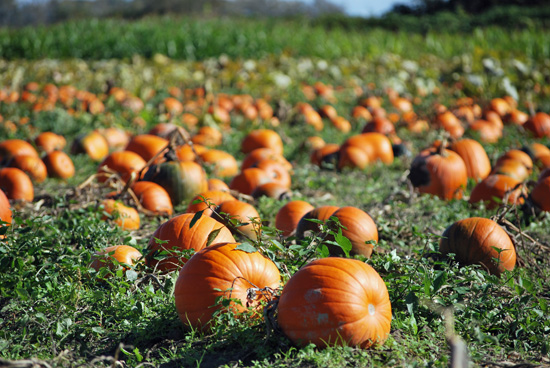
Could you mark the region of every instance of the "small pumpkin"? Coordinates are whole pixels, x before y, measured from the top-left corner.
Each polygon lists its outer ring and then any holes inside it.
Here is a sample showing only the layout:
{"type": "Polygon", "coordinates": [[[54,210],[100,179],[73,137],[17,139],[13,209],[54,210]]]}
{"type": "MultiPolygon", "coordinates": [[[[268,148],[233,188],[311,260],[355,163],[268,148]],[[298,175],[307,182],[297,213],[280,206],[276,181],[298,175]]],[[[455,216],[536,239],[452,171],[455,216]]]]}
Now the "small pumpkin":
{"type": "Polygon", "coordinates": [[[261,227],[254,224],[254,222],[261,223],[261,219],[259,214],[255,207],[250,204],[234,199],[236,200],[223,201],[217,208],[215,218],[225,224],[232,223],[232,226],[228,226],[231,230],[235,229],[242,233],[253,240],[257,240],[259,238],[261,227]]]}
{"type": "Polygon", "coordinates": [[[260,148],[268,148],[272,149],[275,153],[279,154],[283,154],[283,143],[281,138],[278,133],[272,130],[268,129],[258,129],[250,132],[243,140],[241,144],[241,152],[247,154],[255,149],[260,148]]]}
{"type": "Polygon", "coordinates": [[[514,246],[508,234],[495,222],[489,219],[476,217],[461,220],[456,222],[450,226],[443,232],[440,244],[440,253],[445,254],[454,253],[457,261],[465,265],[476,264],[480,264],[492,274],[500,275],[504,270],[513,271],[516,261],[516,254],[514,246]]]}
{"type": "Polygon", "coordinates": [[[97,130],[106,140],[110,149],[115,150],[120,150],[125,148],[128,144],[130,140],[130,135],[125,131],[121,129],[113,127],[108,127],[110,128],[105,128],[97,130]]]}
{"type": "Polygon", "coordinates": [[[458,154],[463,160],[466,166],[467,174],[468,178],[472,178],[477,181],[482,180],[488,176],[491,171],[491,164],[488,156],[485,150],[481,144],[475,140],[471,139],[461,139],[451,144],[450,149],[458,154]]]}
{"type": "Polygon", "coordinates": [[[111,216],[103,216],[103,220],[112,219],[115,224],[121,228],[125,230],[135,230],[139,229],[140,225],[140,220],[139,215],[136,209],[127,206],[120,202],[116,201],[113,199],[104,199],[102,203],[105,212],[111,216]]]}
{"type": "Polygon", "coordinates": [[[539,180],[533,188],[530,194],[531,200],[535,203],[537,207],[546,212],[550,212],[550,176],[545,176],[539,180]]]}
{"type": "Polygon", "coordinates": [[[145,167],[146,161],[141,156],[134,152],[130,151],[116,151],[107,156],[99,166],[98,171],[98,182],[105,182],[107,179],[107,175],[103,174],[105,173],[104,166],[109,169],[118,173],[123,181],[127,182],[131,178],[133,174],[136,175],[145,167]]]}
{"type": "Polygon", "coordinates": [[[312,343],[321,348],[337,345],[355,346],[366,349],[375,346],[382,345],[390,333],[392,313],[388,290],[380,275],[370,266],[358,260],[330,257],[316,260],[308,264],[293,275],[284,287],[278,305],[278,323],[284,334],[296,344],[302,347],[312,343]]]}
{"type": "Polygon", "coordinates": [[[55,150],[50,152],[44,156],[43,161],[47,169],[48,176],[54,178],[69,179],[75,175],[75,170],[74,163],[68,155],[62,151],[55,150]]]}
{"type": "Polygon", "coordinates": [[[192,224],[195,214],[191,213],[184,213],[169,220],[158,227],[151,237],[147,247],[146,260],[146,265],[162,272],[167,272],[180,269],[188,260],[176,253],[185,250],[193,249],[198,252],[206,246],[220,242],[234,242],[235,240],[229,229],[222,224],[210,217],[204,215],[199,217],[194,224],[192,224]],[[160,251],[164,251],[167,253],[161,260],[155,259],[160,251]]]}
{"type": "Polygon", "coordinates": [[[435,195],[445,200],[456,199],[461,199],[467,184],[467,171],[465,163],[459,155],[453,151],[445,149],[442,144],[439,148],[433,147],[422,151],[412,160],[409,177],[414,187],[418,189],[420,193],[425,193],[435,195]]]}
{"type": "Polygon", "coordinates": [[[71,149],[71,153],[76,154],[86,154],[94,161],[101,161],[108,155],[109,151],[109,146],[107,140],[100,133],[96,131],[92,131],[92,132],[78,136],[73,142],[71,149]]]}
{"type": "Polygon", "coordinates": [[[388,118],[384,117],[376,117],[366,124],[361,133],[375,132],[380,133],[386,135],[395,134],[395,129],[394,125],[388,118]]]}
{"type": "Polygon", "coordinates": [[[281,154],[277,153],[270,148],[259,148],[254,150],[247,154],[243,161],[241,165],[241,170],[253,167],[259,162],[265,159],[269,159],[274,160],[282,164],[288,171],[292,170],[292,166],[281,154]]]}
{"type": "MultiPolygon", "coordinates": [[[[3,226],[8,226],[11,224],[12,220],[12,212],[10,206],[10,204],[8,198],[2,189],[0,189],[0,220],[7,223],[7,225],[0,225],[0,227],[3,226]]],[[[0,235],[0,239],[1,239],[5,236],[1,235],[0,235]]]]}
{"type": "Polygon", "coordinates": [[[530,131],[536,138],[550,137],[550,115],[543,112],[539,112],[529,118],[523,125],[526,129],[530,131]]]}
{"type": "Polygon", "coordinates": [[[237,199],[231,195],[228,191],[209,190],[199,194],[192,199],[187,209],[187,213],[195,213],[203,210],[203,215],[207,216],[211,216],[214,209],[221,204],[226,201],[237,199]],[[208,203],[212,204],[213,208],[209,207],[208,203]]]}
{"type": "Polygon", "coordinates": [[[132,188],[140,203],[144,208],[159,215],[171,216],[173,212],[173,208],[171,200],[166,190],[156,183],[145,181],[138,181],[133,184],[132,188]]]}
{"type": "Polygon", "coordinates": [[[219,179],[215,178],[211,178],[209,179],[208,180],[208,190],[215,190],[226,191],[230,191],[230,189],[228,185],[223,181],[219,179]]]}
{"type": "Polygon", "coordinates": [[[34,188],[30,177],[23,171],[17,168],[6,167],[0,169],[0,189],[2,189],[8,198],[14,200],[22,200],[31,202],[34,198],[34,188]]]}
{"type": "Polygon", "coordinates": [[[9,166],[18,168],[25,172],[31,179],[38,183],[42,182],[46,179],[47,175],[47,168],[43,161],[39,157],[32,155],[17,155],[11,159],[9,166]]]}
{"type": "Polygon", "coordinates": [[[43,151],[47,153],[51,152],[55,150],[62,150],[66,145],[66,141],[64,137],[55,133],[51,132],[42,132],[36,137],[34,141],[37,147],[43,151]]]}
{"type": "MultiPolygon", "coordinates": [[[[139,155],[147,162],[153,158],[157,154],[168,146],[168,141],[161,137],[149,134],[140,134],[142,135],[137,135],[132,138],[124,150],[137,153],[139,155]]],[[[162,159],[162,155],[159,155],[155,161],[156,164],[162,159]]]]}
{"type": "Polygon", "coordinates": [[[115,262],[113,260],[123,265],[134,266],[138,260],[142,257],[142,254],[134,247],[126,245],[117,245],[105,248],[95,253],[92,257],[92,262],[89,267],[98,272],[103,267],[107,267],[113,270],[115,262]]]}
{"type": "Polygon", "coordinates": [[[236,159],[230,154],[224,151],[211,149],[199,154],[202,161],[206,164],[212,166],[212,172],[214,176],[223,177],[232,177],[238,174],[239,168],[236,159]]]}
{"type": "MultiPolygon", "coordinates": [[[[371,256],[374,246],[373,244],[367,242],[371,241],[378,242],[378,233],[376,225],[371,217],[365,212],[358,208],[350,206],[340,208],[331,215],[336,217],[342,226],[342,235],[350,240],[352,247],[349,255],[355,255],[359,254],[369,258],[371,256]]],[[[329,250],[332,255],[343,255],[343,252],[341,248],[334,246],[329,246],[329,250]]]]}
{"type": "Polygon", "coordinates": [[[510,176],[498,174],[492,174],[476,185],[472,190],[469,201],[470,203],[485,202],[488,209],[492,209],[496,207],[500,204],[495,198],[502,200],[506,197],[509,204],[519,204],[523,203],[522,193],[522,189],[518,187],[521,182],[510,176]]]}
{"type": "Polygon", "coordinates": [[[16,156],[21,155],[27,155],[32,156],[39,157],[38,153],[33,146],[29,143],[25,141],[18,139],[9,139],[0,142],[0,163],[7,162],[16,156]]]}
{"type": "Polygon", "coordinates": [[[305,214],[314,209],[312,205],[307,202],[299,200],[289,202],[279,209],[276,215],[275,222],[275,227],[279,230],[281,230],[284,237],[287,237],[294,233],[297,227],[300,220],[305,214]]]}
{"type": "Polygon", "coordinates": [[[203,249],[193,256],[182,268],[177,279],[175,289],[175,304],[179,316],[184,325],[194,329],[209,331],[212,318],[214,313],[222,308],[218,301],[220,297],[241,300],[239,304],[231,302],[226,309],[237,315],[241,314],[249,308],[259,309],[262,302],[269,301],[260,289],[268,288],[272,290],[278,289],[280,285],[280,274],[278,269],[272,261],[257,252],[250,253],[236,249],[239,243],[219,243],[203,249]]]}
{"type": "Polygon", "coordinates": [[[369,159],[369,162],[375,162],[379,160],[386,164],[391,164],[394,159],[392,144],[389,138],[382,134],[374,132],[370,132],[352,136],[345,141],[342,147],[353,146],[362,149],[367,155],[369,159]]]}
{"type": "Polygon", "coordinates": [[[235,190],[243,194],[250,195],[255,188],[261,185],[272,181],[272,177],[269,176],[264,170],[257,168],[249,168],[241,171],[242,172],[233,178],[229,185],[230,189],[235,190]]]}
{"type": "Polygon", "coordinates": [[[291,195],[288,187],[281,184],[277,182],[270,182],[261,185],[255,188],[251,195],[256,199],[264,196],[266,197],[273,198],[278,200],[282,200],[289,199],[291,195]]]}

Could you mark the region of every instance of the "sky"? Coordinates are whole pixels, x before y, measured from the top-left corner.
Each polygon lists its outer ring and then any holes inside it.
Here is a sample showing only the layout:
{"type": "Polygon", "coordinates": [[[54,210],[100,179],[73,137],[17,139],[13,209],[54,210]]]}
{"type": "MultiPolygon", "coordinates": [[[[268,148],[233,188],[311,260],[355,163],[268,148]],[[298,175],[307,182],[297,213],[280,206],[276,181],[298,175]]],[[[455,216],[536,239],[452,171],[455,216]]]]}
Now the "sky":
{"type": "Polygon", "coordinates": [[[349,15],[356,16],[378,16],[390,10],[394,4],[398,4],[399,3],[408,5],[412,4],[412,0],[329,0],[334,4],[342,6],[349,15]]]}

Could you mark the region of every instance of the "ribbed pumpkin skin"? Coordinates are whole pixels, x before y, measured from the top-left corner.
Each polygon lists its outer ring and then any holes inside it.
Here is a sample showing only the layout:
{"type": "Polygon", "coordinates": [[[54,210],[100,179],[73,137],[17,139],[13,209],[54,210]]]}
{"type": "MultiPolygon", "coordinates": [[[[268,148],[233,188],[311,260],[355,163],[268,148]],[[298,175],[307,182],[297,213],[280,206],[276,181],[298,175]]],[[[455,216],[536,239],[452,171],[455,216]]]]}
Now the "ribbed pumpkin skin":
{"type": "Polygon", "coordinates": [[[212,202],[214,209],[223,203],[223,202],[237,199],[228,192],[216,190],[208,190],[198,195],[191,200],[187,210],[188,213],[195,213],[203,210],[203,215],[207,216],[211,216],[213,211],[207,204],[212,202]],[[196,200],[200,200],[201,202],[193,204],[196,200]],[[207,203],[203,200],[205,199],[207,203]]]}
{"type": "Polygon", "coordinates": [[[414,186],[418,189],[420,193],[426,193],[434,195],[446,200],[455,199],[461,199],[463,195],[463,191],[467,184],[467,170],[463,160],[458,154],[450,150],[442,149],[440,154],[440,148],[429,148],[419,153],[412,162],[409,177],[414,186]]]}
{"type": "MultiPolygon", "coordinates": [[[[367,257],[371,256],[374,246],[373,244],[367,244],[364,242],[372,240],[378,243],[378,233],[376,225],[371,217],[365,212],[355,207],[348,206],[338,209],[332,216],[337,217],[341,224],[346,228],[342,230],[342,235],[349,239],[352,244],[351,255],[361,254],[367,257]]],[[[344,254],[340,247],[331,246],[329,249],[333,255],[337,255],[344,254]]]]}
{"type": "Polygon", "coordinates": [[[331,257],[316,260],[308,264],[293,275],[284,287],[278,305],[278,323],[283,331],[296,345],[303,346],[313,342],[318,348],[337,345],[346,345],[364,348],[383,344],[390,332],[392,314],[388,291],[384,282],[377,272],[370,266],[357,260],[331,257]]]}
{"type": "Polygon", "coordinates": [[[133,184],[132,189],[143,207],[148,210],[160,215],[172,215],[173,211],[172,203],[166,190],[156,183],[145,181],[140,181],[133,184]]]}
{"type": "Polygon", "coordinates": [[[0,187],[9,199],[32,201],[34,198],[34,188],[31,180],[27,174],[18,168],[2,168],[0,171],[0,187]]]}
{"type": "Polygon", "coordinates": [[[299,200],[295,200],[288,203],[279,209],[276,216],[275,221],[275,227],[283,232],[282,235],[286,237],[290,236],[297,227],[300,220],[305,214],[314,209],[312,205],[307,202],[299,200]]]}
{"type": "Polygon", "coordinates": [[[136,175],[146,165],[146,161],[141,156],[134,152],[128,151],[118,151],[112,153],[108,156],[105,159],[99,166],[98,173],[99,174],[98,179],[99,182],[105,182],[107,178],[104,173],[103,167],[106,166],[111,170],[118,173],[123,181],[127,182],[135,171],[136,175]]]}
{"type": "Polygon", "coordinates": [[[458,154],[463,160],[466,166],[468,178],[472,178],[479,181],[485,179],[491,171],[491,163],[485,150],[481,144],[475,140],[471,139],[461,139],[451,145],[450,149],[458,154]]]}
{"type": "Polygon", "coordinates": [[[461,263],[466,265],[475,264],[481,264],[492,274],[500,275],[505,270],[513,271],[516,261],[516,254],[514,246],[509,236],[496,222],[485,218],[474,217],[461,220],[456,222],[447,228],[442,235],[440,243],[440,252],[443,254],[453,253],[456,255],[455,259],[461,263]],[[493,247],[503,249],[499,256],[497,251],[493,247]],[[498,264],[493,258],[499,258],[498,264]]]}
{"type": "Polygon", "coordinates": [[[162,186],[168,193],[174,206],[176,206],[185,201],[189,201],[194,197],[202,192],[206,191],[208,186],[206,174],[201,166],[194,162],[188,162],[171,161],[151,166],[144,176],[144,180],[154,182],[162,186]]]}
{"type": "Polygon", "coordinates": [[[212,314],[221,307],[215,305],[217,299],[221,296],[242,300],[242,306],[232,303],[229,308],[237,314],[244,312],[247,307],[258,307],[263,298],[256,292],[256,300],[247,299],[247,290],[254,287],[262,288],[269,287],[276,290],[280,285],[280,273],[274,263],[257,252],[249,253],[235,249],[238,244],[234,243],[219,243],[204,249],[193,256],[180,271],[175,288],[175,300],[176,308],[180,318],[184,325],[208,331],[212,314]],[[228,291],[231,287],[233,291],[228,291]]]}
{"type": "Polygon", "coordinates": [[[523,203],[523,198],[521,198],[521,187],[513,191],[510,191],[521,182],[514,178],[504,175],[494,174],[489,176],[475,186],[472,191],[470,196],[469,203],[486,202],[487,209],[493,209],[500,204],[493,199],[496,198],[503,199],[508,191],[512,192],[508,195],[508,204],[519,204],[523,203]]]}
{"type": "Polygon", "coordinates": [[[93,260],[89,267],[99,271],[101,267],[106,267],[113,268],[113,263],[112,258],[122,264],[134,265],[136,261],[142,257],[142,255],[138,250],[131,246],[125,245],[117,245],[115,246],[108,247],[100,251],[96,252],[92,258],[93,260]],[[111,256],[108,254],[114,252],[111,256]]]}
{"type": "Polygon", "coordinates": [[[312,230],[314,231],[318,231],[319,225],[316,223],[307,220],[311,219],[315,219],[323,221],[323,222],[329,219],[340,207],[334,206],[327,206],[329,205],[315,208],[307,213],[302,217],[298,223],[296,230],[296,235],[298,238],[302,238],[306,231],[312,230]]]}
{"type": "Polygon", "coordinates": [[[545,211],[550,212],[550,175],[539,180],[531,192],[531,198],[536,205],[542,210],[545,211]]]}
{"type": "Polygon", "coordinates": [[[235,240],[232,234],[224,225],[209,217],[205,216],[201,216],[191,228],[190,227],[194,214],[186,213],[173,218],[159,226],[150,239],[147,250],[146,263],[149,267],[165,272],[179,269],[187,260],[175,255],[166,257],[160,260],[154,259],[154,252],[161,249],[166,251],[192,249],[199,251],[206,246],[210,233],[217,229],[221,229],[218,234],[213,240],[213,244],[220,242],[234,242],[235,240]],[[161,245],[155,239],[167,241],[161,245]]]}
{"type": "MultiPolygon", "coordinates": [[[[244,234],[254,240],[257,240],[258,236],[255,230],[258,230],[252,222],[254,220],[261,222],[260,216],[255,207],[250,204],[241,201],[234,199],[236,200],[225,201],[218,206],[217,211],[218,214],[226,214],[230,219],[234,219],[241,223],[247,223],[247,225],[238,226],[237,229],[244,234]]],[[[226,216],[218,217],[216,216],[221,222],[226,223],[226,216]]]]}

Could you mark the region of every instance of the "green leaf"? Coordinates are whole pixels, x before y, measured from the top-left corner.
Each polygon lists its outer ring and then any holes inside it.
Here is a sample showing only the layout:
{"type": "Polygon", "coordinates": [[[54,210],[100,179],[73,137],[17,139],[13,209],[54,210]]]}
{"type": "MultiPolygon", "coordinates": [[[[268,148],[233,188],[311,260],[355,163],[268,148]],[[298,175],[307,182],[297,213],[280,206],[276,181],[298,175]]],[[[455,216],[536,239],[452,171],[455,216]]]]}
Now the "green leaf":
{"type": "Polygon", "coordinates": [[[18,294],[19,298],[25,301],[29,300],[29,294],[26,289],[20,288],[16,288],[16,293],[18,294]]]}
{"type": "Polygon", "coordinates": [[[137,280],[138,276],[137,272],[134,272],[136,271],[130,269],[126,271],[126,276],[127,280],[132,282],[136,280],[137,280]]]}
{"type": "Polygon", "coordinates": [[[338,245],[344,252],[347,258],[348,257],[350,256],[350,252],[352,248],[352,244],[350,240],[342,234],[342,230],[340,227],[337,234],[335,234],[335,240],[338,245]]]}
{"type": "Polygon", "coordinates": [[[92,327],[92,329],[90,329],[94,332],[99,334],[104,333],[105,330],[103,328],[99,327],[92,327]]]}
{"type": "Polygon", "coordinates": [[[235,250],[240,250],[249,253],[253,253],[257,251],[257,250],[254,246],[249,243],[244,242],[239,244],[238,244],[235,250]]]}
{"type": "Polygon", "coordinates": [[[207,247],[211,245],[218,235],[222,228],[221,227],[217,229],[216,229],[211,232],[210,233],[207,239],[206,245],[207,247]]]}
{"type": "Polygon", "coordinates": [[[203,210],[196,212],[193,217],[190,223],[189,228],[192,228],[195,224],[201,217],[203,214],[204,210],[203,210]]]}

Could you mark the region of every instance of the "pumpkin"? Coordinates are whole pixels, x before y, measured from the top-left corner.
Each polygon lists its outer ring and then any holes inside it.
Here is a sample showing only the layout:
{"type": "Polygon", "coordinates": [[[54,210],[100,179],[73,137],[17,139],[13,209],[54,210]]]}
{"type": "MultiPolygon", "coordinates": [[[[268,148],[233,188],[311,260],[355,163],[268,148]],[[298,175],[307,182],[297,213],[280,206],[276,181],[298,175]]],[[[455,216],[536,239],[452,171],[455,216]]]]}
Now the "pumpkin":
{"type": "Polygon", "coordinates": [[[468,178],[472,178],[477,181],[482,180],[488,176],[491,171],[491,163],[485,150],[481,144],[475,140],[471,139],[462,139],[451,144],[450,149],[458,154],[463,160],[466,166],[467,174],[468,178]]]}
{"type": "Polygon", "coordinates": [[[303,144],[304,146],[310,150],[315,150],[320,148],[326,145],[326,143],[321,136],[310,136],[308,137],[307,137],[303,144]]]}
{"type": "Polygon", "coordinates": [[[138,181],[133,184],[132,188],[140,203],[144,208],[159,215],[164,215],[171,216],[173,212],[173,208],[171,200],[166,190],[156,183],[145,181],[138,181]]]}
{"type": "Polygon", "coordinates": [[[107,140],[100,133],[96,131],[92,131],[92,132],[78,136],[73,142],[71,149],[71,153],[76,154],[86,154],[94,161],[101,161],[107,156],[109,152],[109,148],[107,140]]]}
{"type": "Polygon", "coordinates": [[[498,206],[501,202],[496,201],[495,198],[502,200],[507,196],[507,203],[512,204],[519,204],[523,203],[522,192],[522,188],[513,189],[521,183],[514,178],[506,175],[492,174],[476,185],[472,190],[469,201],[470,203],[485,202],[488,209],[492,209],[498,206]]]}
{"type": "Polygon", "coordinates": [[[319,109],[319,114],[323,117],[325,117],[331,120],[337,117],[338,115],[337,110],[331,105],[326,104],[326,105],[321,106],[319,109]]]}
{"type": "MultiPolygon", "coordinates": [[[[347,207],[343,207],[334,212],[332,216],[336,217],[344,228],[342,228],[342,235],[349,239],[352,245],[350,255],[360,254],[366,257],[370,257],[373,251],[374,245],[366,242],[371,241],[378,242],[378,233],[376,225],[371,217],[365,212],[358,208],[349,206],[347,207]]],[[[341,248],[330,244],[329,250],[332,255],[342,255],[344,254],[341,248]]]]}
{"type": "Polygon", "coordinates": [[[540,143],[533,142],[533,143],[522,147],[521,150],[529,155],[529,156],[534,162],[538,167],[544,167],[544,157],[550,155],[550,149],[544,145],[540,143]]]}
{"type": "Polygon", "coordinates": [[[516,253],[512,241],[506,232],[495,222],[489,219],[476,217],[461,220],[456,222],[450,226],[443,232],[440,244],[440,252],[445,255],[451,253],[455,254],[455,260],[465,265],[480,264],[492,274],[500,275],[504,270],[513,271],[516,261],[516,253]]]}
{"type": "Polygon", "coordinates": [[[268,148],[272,149],[275,153],[279,154],[283,154],[283,143],[278,133],[272,130],[268,129],[258,129],[250,132],[243,140],[241,144],[241,151],[246,154],[258,148],[268,148]]]}
{"type": "Polygon", "coordinates": [[[124,149],[128,144],[130,140],[130,137],[128,133],[121,129],[112,127],[101,129],[97,130],[106,140],[110,149],[117,150],[124,149]]]}
{"type": "Polygon", "coordinates": [[[504,117],[505,116],[510,112],[511,108],[507,101],[502,98],[494,98],[490,101],[489,105],[489,108],[493,111],[497,113],[500,117],[504,117]]]}
{"type": "Polygon", "coordinates": [[[20,155],[27,155],[32,156],[39,157],[37,152],[33,146],[29,143],[25,141],[18,139],[8,139],[0,142],[0,163],[7,162],[14,157],[20,155]]]}
{"type": "Polygon", "coordinates": [[[134,152],[130,151],[116,151],[107,156],[103,162],[99,165],[98,174],[98,182],[105,182],[107,179],[107,175],[103,174],[105,173],[104,167],[119,174],[122,180],[126,182],[131,178],[133,174],[137,175],[146,165],[146,161],[141,156],[134,152]]]}
{"type": "Polygon", "coordinates": [[[319,348],[337,345],[355,346],[366,349],[375,346],[382,345],[390,333],[392,313],[388,290],[380,275],[370,266],[358,260],[330,257],[310,262],[293,275],[284,287],[278,305],[278,323],[284,334],[297,345],[304,346],[313,343],[319,348]]]}
{"type": "Polygon", "coordinates": [[[259,148],[254,150],[247,154],[243,161],[241,165],[241,170],[253,167],[259,162],[265,159],[269,159],[274,160],[280,163],[289,171],[292,169],[292,166],[281,154],[277,153],[270,148],[259,148]]]}
{"type": "Polygon", "coordinates": [[[260,198],[260,197],[264,196],[280,200],[290,199],[291,193],[288,187],[281,184],[277,182],[270,182],[261,185],[255,188],[251,195],[256,199],[260,198]]]}
{"type": "Polygon", "coordinates": [[[388,137],[382,134],[374,132],[369,133],[365,133],[353,136],[347,139],[341,147],[353,146],[362,149],[367,155],[369,159],[369,162],[375,162],[379,160],[386,164],[391,164],[394,159],[392,144],[388,137]]]}
{"type": "Polygon", "coordinates": [[[250,195],[255,188],[261,185],[272,181],[272,179],[264,170],[257,168],[250,168],[242,170],[242,172],[233,178],[229,185],[230,189],[235,190],[243,194],[250,195]]]}
{"type": "Polygon", "coordinates": [[[199,194],[191,200],[190,204],[187,208],[187,213],[194,213],[202,211],[205,216],[211,216],[213,209],[209,207],[207,203],[212,203],[214,208],[218,206],[224,202],[230,200],[235,200],[236,198],[231,195],[228,191],[209,190],[199,194]]]}
{"type": "Polygon", "coordinates": [[[206,191],[208,186],[206,174],[201,166],[194,162],[167,161],[159,164],[151,166],[144,176],[143,180],[155,182],[160,185],[167,191],[174,206],[176,206],[183,202],[188,201],[200,193],[206,191]]]}
{"type": "MultiPolygon", "coordinates": [[[[168,146],[168,141],[165,139],[154,135],[148,134],[142,134],[133,137],[128,144],[125,149],[127,151],[135,152],[143,158],[147,162],[153,158],[157,154],[168,146]]],[[[162,155],[159,155],[154,162],[157,163],[162,159],[162,155]]]]}
{"type": "Polygon", "coordinates": [[[370,122],[366,124],[361,133],[375,132],[387,135],[391,134],[395,134],[395,128],[393,123],[388,119],[384,117],[374,117],[370,122]]]}
{"type": "Polygon", "coordinates": [[[346,167],[353,168],[363,169],[369,164],[369,159],[367,153],[363,150],[357,147],[353,146],[346,146],[339,149],[338,168],[341,170],[346,167]]]}
{"type": "Polygon", "coordinates": [[[178,127],[176,124],[170,123],[157,123],[153,128],[149,130],[148,134],[150,135],[154,135],[165,139],[168,139],[171,134],[175,131],[176,131],[178,127]]]}
{"type": "Polygon", "coordinates": [[[330,218],[340,207],[335,206],[328,205],[324,206],[317,207],[305,214],[299,221],[296,228],[296,238],[303,238],[307,231],[319,231],[319,225],[314,222],[308,220],[312,219],[319,220],[324,222],[330,218]]]}
{"type": "MultiPolygon", "coordinates": [[[[7,223],[7,225],[0,225],[0,227],[4,226],[8,226],[11,224],[12,220],[12,212],[10,208],[10,204],[8,198],[2,189],[0,189],[0,220],[7,223]]],[[[0,235],[0,239],[1,239],[5,236],[4,235],[0,235]]]]}
{"type": "Polygon", "coordinates": [[[544,112],[540,112],[532,116],[525,122],[523,126],[533,134],[537,138],[550,137],[550,115],[544,112]]]}
{"type": "Polygon", "coordinates": [[[262,302],[268,301],[265,294],[260,291],[267,288],[274,290],[280,287],[280,274],[278,269],[272,261],[257,252],[250,253],[237,249],[238,243],[219,243],[206,248],[196,254],[182,267],[175,285],[175,304],[179,316],[184,325],[194,329],[208,331],[214,312],[220,310],[221,306],[218,302],[221,297],[240,300],[241,303],[230,302],[226,309],[239,316],[249,308],[259,309],[262,302]]]}
{"type": "Polygon", "coordinates": [[[45,157],[44,155],[43,161],[47,169],[48,176],[54,178],[68,179],[75,175],[75,169],[74,164],[70,157],[62,151],[53,150],[55,151],[49,152],[45,157]]]}
{"type": "Polygon", "coordinates": [[[290,188],[291,184],[291,177],[288,171],[282,164],[275,160],[265,159],[258,162],[255,166],[256,167],[264,171],[269,178],[271,182],[277,183],[286,188],[290,188]]]}
{"type": "Polygon", "coordinates": [[[66,141],[64,137],[60,135],[56,134],[52,132],[42,132],[36,137],[34,141],[36,146],[43,151],[47,153],[51,152],[55,150],[62,150],[66,145],[66,141]]]}
{"type": "Polygon", "coordinates": [[[513,124],[518,125],[523,125],[527,122],[529,118],[528,114],[522,111],[515,108],[513,109],[512,109],[507,117],[507,121],[513,124]]]}
{"type": "Polygon", "coordinates": [[[530,175],[531,169],[526,167],[522,162],[514,159],[508,159],[504,160],[501,160],[496,164],[490,174],[495,174],[506,175],[511,177],[521,182],[526,180],[530,175]]]}
{"type": "Polygon", "coordinates": [[[209,179],[208,180],[208,190],[231,191],[228,185],[226,183],[219,179],[215,178],[211,178],[209,179]]]}
{"type": "Polygon", "coordinates": [[[537,207],[546,212],[550,212],[550,176],[545,176],[539,180],[533,188],[530,194],[531,200],[535,203],[537,207]]]}
{"type": "Polygon", "coordinates": [[[180,269],[188,260],[184,257],[176,253],[186,250],[193,249],[197,252],[209,245],[221,242],[234,242],[235,240],[229,229],[222,224],[210,217],[204,215],[199,217],[195,223],[191,226],[195,214],[191,213],[184,213],[169,220],[158,227],[151,237],[147,247],[146,260],[147,266],[154,268],[162,272],[167,272],[180,269]],[[160,251],[164,251],[167,253],[161,260],[156,259],[160,251]]]}
{"type": "Polygon", "coordinates": [[[221,132],[217,129],[212,127],[205,126],[200,128],[198,134],[192,137],[191,141],[195,144],[201,145],[209,147],[214,147],[220,145],[222,142],[223,136],[221,132]]]}
{"type": "Polygon", "coordinates": [[[433,147],[422,151],[412,160],[409,177],[413,186],[417,188],[420,193],[426,193],[434,195],[446,200],[455,199],[461,199],[463,195],[463,191],[467,184],[467,171],[465,163],[457,153],[446,149],[442,145],[437,148],[433,147]]]}
{"type": "Polygon", "coordinates": [[[289,202],[279,209],[276,215],[275,222],[275,227],[279,230],[281,230],[284,237],[288,237],[294,233],[300,220],[305,214],[314,209],[312,205],[307,202],[299,200],[289,202]]]}
{"type": "Polygon", "coordinates": [[[34,198],[34,188],[31,180],[27,174],[18,168],[9,168],[0,168],[0,189],[4,191],[8,199],[17,200],[32,201],[34,198]]]}
{"type": "Polygon", "coordinates": [[[481,119],[473,122],[469,127],[471,130],[476,131],[479,135],[480,140],[487,143],[494,143],[498,141],[502,135],[502,129],[498,127],[486,120],[481,120],[481,119]]]}
{"type": "Polygon", "coordinates": [[[139,215],[136,209],[127,206],[120,202],[113,199],[105,199],[100,203],[104,206],[104,211],[110,216],[103,216],[102,220],[112,219],[114,223],[122,229],[127,230],[135,230],[139,229],[140,225],[140,220],[139,215]]]}
{"type": "Polygon", "coordinates": [[[47,175],[47,170],[46,166],[42,160],[38,157],[33,155],[17,155],[11,159],[9,166],[18,168],[25,172],[31,179],[38,183],[42,182],[46,179],[47,175]]]}
{"type": "Polygon", "coordinates": [[[180,101],[173,97],[166,97],[163,101],[163,106],[166,112],[170,113],[172,115],[180,115],[184,111],[184,107],[182,103],[180,101]]]}
{"type": "Polygon", "coordinates": [[[198,144],[194,144],[192,148],[188,143],[183,145],[177,146],[174,152],[176,156],[179,161],[195,161],[197,156],[209,150],[206,147],[198,144]]]}
{"type": "Polygon", "coordinates": [[[326,144],[320,148],[313,151],[310,156],[310,162],[315,165],[322,167],[333,165],[334,167],[338,163],[339,157],[340,145],[336,144],[326,144]]]}
{"type": "Polygon", "coordinates": [[[236,200],[223,201],[217,208],[215,218],[225,224],[231,223],[233,225],[228,227],[235,233],[242,233],[249,238],[256,240],[259,238],[261,227],[253,223],[256,222],[261,223],[260,215],[253,205],[234,199],[236,200]],[[238,224],[234,224],[236,220],[238,224]],[[239,231],[234,231],[235,229],[239,231]]]}
{"type": "Polygon", "coordinates": [[[530,174],[533,168],[533,162],[530,156],[525,152],[521,150],[513,149],[508,151],[497,160],[495,166],[499,166],[503,161],[514,160],[518,161],[524,165],[530,174]]]}
{"type": "Polygon", "coordinates": [[[351,114],[354,119],[365,119],[363,120],[368,121],[372,120],[372,115],[368,109],[363,106],[358,105],[353,108],[353,109],[351,114]]]}
{"type": "Polygon", "coordinates": [[[335,118],[331,119],[331,122],[334,127],[338,130],[344,133],[346,133],[350,132],[352,127],[350,122],[345,118],[340,116],[336,116],[335,118]]]}
{"type": "Polygon", "coordinates": [[[115,264],[113,261],[114,260],[120,264],[131,266],[135,265],[138,260],[142,257],[142,254],[134,247],[126,245],[117,245],[115,246],[107,247],[95,253],[92,257],[92,262],[89,267],[98,272],[103,267],[108,267],[109,269],[113,269],[115,264]]]}
{"type": "Polygon", "coordinates": [[[212,166],[212,171],[213,175],[220,177],[232,177],[238,174],[239,168],[236,159],[230,154],[226,152],[219,150],[211,149],[199,154],[202,161],[206,164],[212,166]]]}

